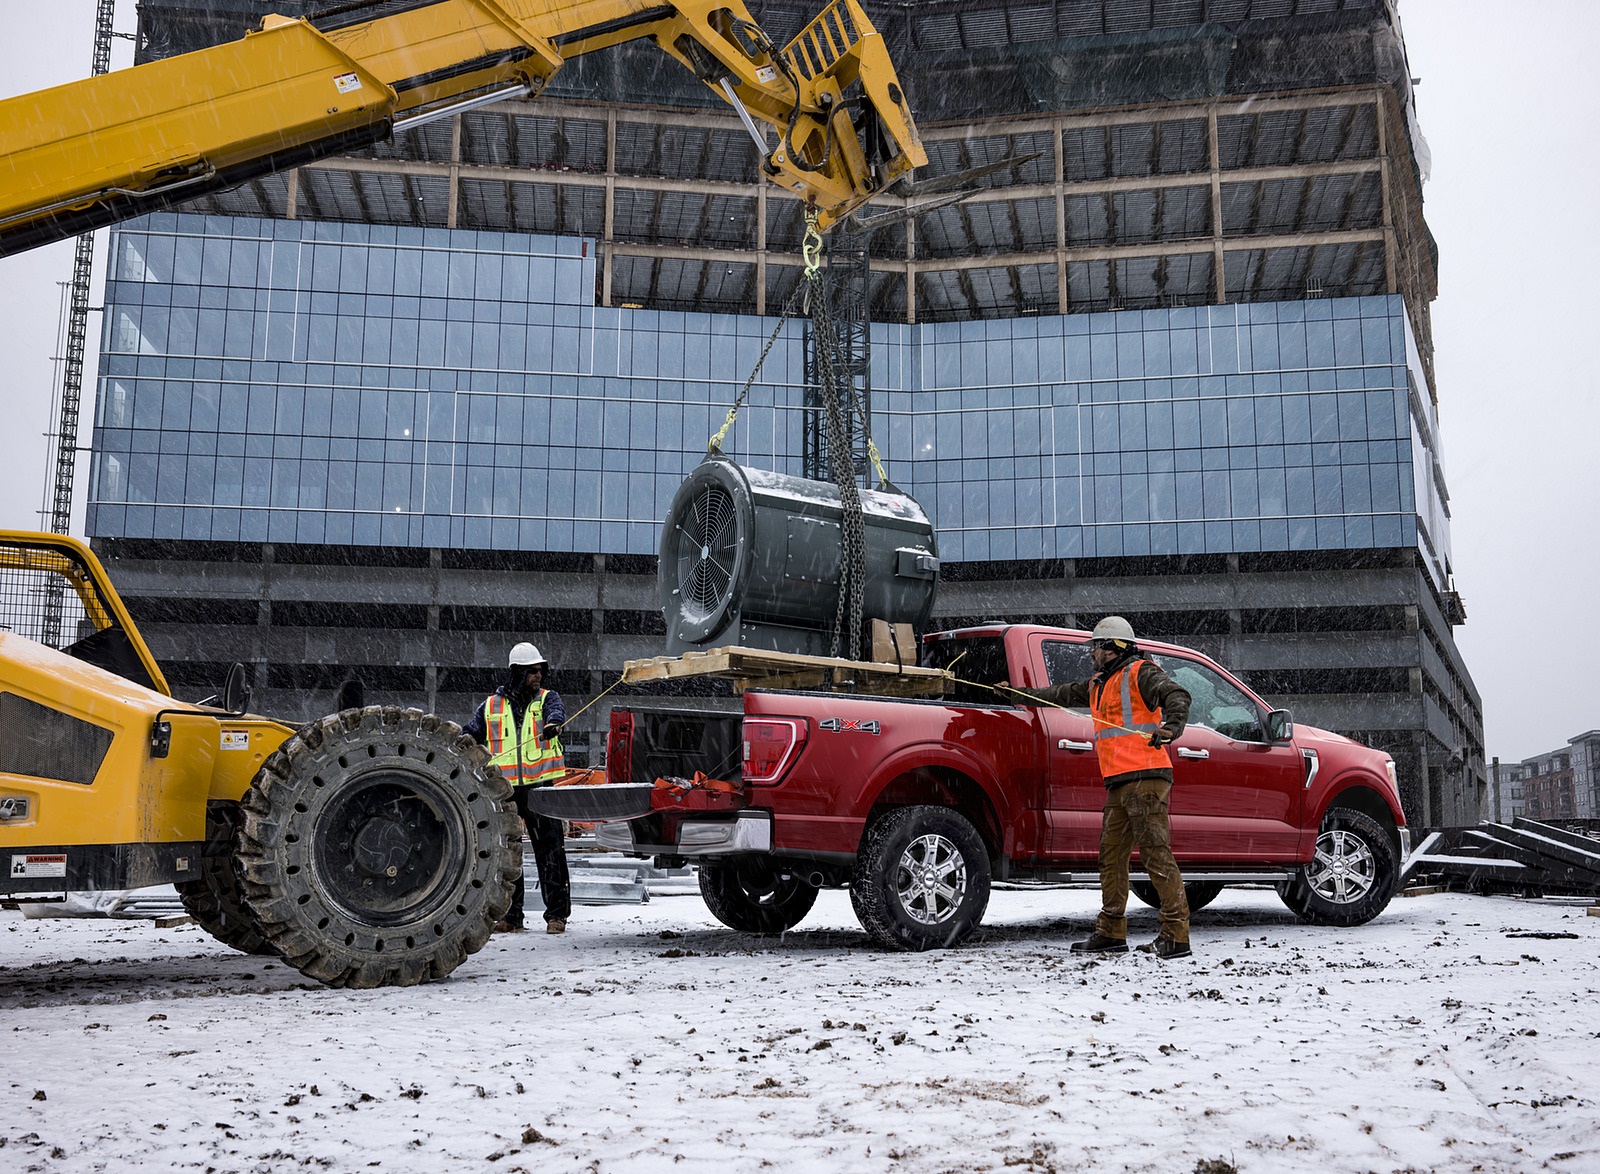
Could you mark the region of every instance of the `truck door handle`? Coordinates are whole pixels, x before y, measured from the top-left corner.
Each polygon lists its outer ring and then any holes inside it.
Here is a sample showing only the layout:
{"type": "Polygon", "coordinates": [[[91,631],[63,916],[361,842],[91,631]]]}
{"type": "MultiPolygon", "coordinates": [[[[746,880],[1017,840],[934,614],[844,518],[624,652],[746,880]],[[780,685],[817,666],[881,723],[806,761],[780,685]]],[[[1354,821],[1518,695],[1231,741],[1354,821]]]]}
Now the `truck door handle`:
{"type": "Polygon", "coordinates": [[[1093,743],[1086,741],[1079,741],[1068,739],[1062,739],[1057,742],[1058,749],[1077,751],[1089,751],[1094,749],[1093,743]]]}
{"type": "Polygon", "coordinates": [[[1179,748],[1177,752],[1179,757],[1191,759],[1209,759],[1209,749],[1197,749],[1179,748]]]}

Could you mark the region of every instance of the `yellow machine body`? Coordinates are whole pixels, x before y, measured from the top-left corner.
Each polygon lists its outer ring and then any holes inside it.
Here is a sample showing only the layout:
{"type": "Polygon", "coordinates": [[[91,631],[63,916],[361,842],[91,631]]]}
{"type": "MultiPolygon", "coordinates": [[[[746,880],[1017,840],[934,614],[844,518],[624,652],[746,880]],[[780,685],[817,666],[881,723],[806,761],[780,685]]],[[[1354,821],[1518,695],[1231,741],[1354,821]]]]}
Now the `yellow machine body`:
{"type": "Polygon", "coordinates": [[[238,801],[266,758],[294,731],[268,719],[175,702],[99,561],[82,541],[58,535],[0,531],[0,592],[7,606],[0,635],[0,891],[15,895],[140,887],[198,876],[209,801],[238,801]],[[53,622],[59,649],[24,633],[53,622]]]}
{"type": "Polygon", "coordinates": [[[336,14],[295,20],[271,15],[241,40],[0,101],[0,256],[30,248],[387,138],[400,126],[500,97],[537,93],[567,58],[646,37],[687,66],[720,96],[778,131],[775,147],[763,141],[764,169],[775,181],[817,207],[822,228],[855,209],[927,159],[883,42],[856,0],[834,0],[787,47],[772,46],[738,0],[681,0],[670,5],[634,0],[439,0],[366,20],[336,14]]]}

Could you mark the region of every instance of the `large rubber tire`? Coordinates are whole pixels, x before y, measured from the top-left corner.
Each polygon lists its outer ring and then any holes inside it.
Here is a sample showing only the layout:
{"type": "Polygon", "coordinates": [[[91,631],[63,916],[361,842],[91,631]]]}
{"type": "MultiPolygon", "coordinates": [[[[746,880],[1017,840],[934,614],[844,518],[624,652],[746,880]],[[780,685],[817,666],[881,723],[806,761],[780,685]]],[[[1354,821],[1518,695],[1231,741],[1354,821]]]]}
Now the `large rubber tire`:
{"type": "Polygon", "coordinates": [[[870,826],[858,853],[850,891],[855,912],[868,933],[880,943],[894,949],[916,951],[956,946],[979,925],[989,899],[991,872],[987,848],[971,821],[954,809],[938,806],[911,806],[890,811],[870,826]]]}
{"type": "Polygon", "coordinates": [[[204,929],[222,943],[247,954],[276,957],[278,952],[253,914],[245,904],[236,864],[237,841],[242,815],[236,803],[208,803],[206,841],[199,879],[177,882],[176,887],[185,911],[204,929]]]}
{"type": "Polygon", "coordinates": [[[512,805],[510,787],[488,763],[488,755],[455,725],[418,710],[371,706],[347,710],[304,727],[265,762],[242,803],[244,818],[239,848],[245,902],[289,965],[330,986],[361,988],[412,984],[444,978],[488,940],[493,925],[506,911],[521,867],[520,824],[512,805]]]}
{"type": "MultiPolygon", "coordinates": [[[[1202,909],[1214,901],[1225,886],[1220,882],[1188,881],[1184,886],[1188,906],[1191,913],[1202,909]]],[[[1130,890],[1141,902],[1150,907],[1160,909],[1160,898],[1153,884],[1147,880],[1130,882],[1130,890]]]]}
{"type": "Polygon", "coordinates": [[[1400,873],[1398,854],[1392,833],[1371,816],[1351,808],[1333,807],[1327,811],[1320,829],[1313,861],[1300,867],[1295,877],[1277,888],[1284,903],[1303,920],[1313,924],[1346,927],[1358,926],[1371,920],[1386,908],[1396,889],[1400,873]]]}
{"type": "Polygon", "coordinates": [[[710,912],[722,923],[736,930],[749,933],[781,933],[798,924],[810,911],[816,902],[819,890],[797,874],[760,859],[701,864],[698,871],[700,891],[710,912]]]}

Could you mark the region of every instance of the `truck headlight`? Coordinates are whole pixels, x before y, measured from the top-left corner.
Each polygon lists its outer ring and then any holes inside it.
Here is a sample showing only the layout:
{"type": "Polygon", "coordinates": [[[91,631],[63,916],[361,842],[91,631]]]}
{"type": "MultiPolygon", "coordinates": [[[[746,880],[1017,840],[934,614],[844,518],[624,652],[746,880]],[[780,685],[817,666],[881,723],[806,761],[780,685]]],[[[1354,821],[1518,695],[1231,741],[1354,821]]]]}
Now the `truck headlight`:
{"type": "Polygon", "coordinates": [[[1397,771],[1395,763],[1392,759],[1386,759],[1385,764],[1385,768],[1391,785],[1398,791],[1398,784],[1397,771]]]}

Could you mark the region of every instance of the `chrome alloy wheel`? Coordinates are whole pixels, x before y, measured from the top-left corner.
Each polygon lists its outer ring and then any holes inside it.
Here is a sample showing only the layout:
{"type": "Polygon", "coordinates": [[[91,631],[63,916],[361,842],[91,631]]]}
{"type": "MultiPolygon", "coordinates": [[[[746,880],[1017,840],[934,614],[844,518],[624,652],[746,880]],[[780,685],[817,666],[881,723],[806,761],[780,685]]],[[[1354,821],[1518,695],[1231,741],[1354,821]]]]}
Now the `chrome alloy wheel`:
{"type": "Polygon", "coordinates": [[[895,887],[901,906],[911,918],[924,925],[937,925],[952,918],[964,902],[968,886],[966,861],[957,846],[943,835],[926,834],[911,841],[904,850],[896,870],[895,887]]]}
{"type": "Polygon", "coordinates": [[[1333,904],[1345,905],[1361,901],[1372,888],[1377,878],[1377,863],[1369,845],[1360,834],[1334,827],[1319,834],[1313,861],[1306,869],[1306,882],[1317,896],[1333,904]]]}

